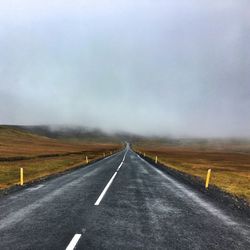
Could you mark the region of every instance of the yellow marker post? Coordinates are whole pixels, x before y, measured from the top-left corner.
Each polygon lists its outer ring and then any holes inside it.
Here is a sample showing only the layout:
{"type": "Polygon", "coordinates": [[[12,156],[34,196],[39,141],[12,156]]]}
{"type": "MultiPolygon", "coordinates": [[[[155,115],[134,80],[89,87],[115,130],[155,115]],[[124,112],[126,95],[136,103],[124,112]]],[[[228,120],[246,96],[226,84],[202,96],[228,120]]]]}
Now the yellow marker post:
{"type": "Polygon", "coordinates": [[[146,156],[145,152],[144,154],[144,158],[146,156]]]}
{"type": "Polygon", "coordinates": [[[206,182],[205,187],[208,188],[211,174],[211,169],[208,169],[206,180],[206,182]]]}
{"type": "Polygon", "coordinates": [[[22,187],[24,182],[23,177],[23,168],[20,168],[20,184],[22,187]]]}
{"type": "Polygon", "coordinates": [[[106,157],[106,155],[107,154],[103,153],[103,157],[106,157]]]}
{"type": "Polygon", "coordinates": [[[88,156],[86,156],[86,163],[88,164],[89,163],[88,156]]]}
{"type": "Polygon", "coordinates": [[[156,165],[158,162],[158,157],[156,155],[155,160],[156,165]]]}

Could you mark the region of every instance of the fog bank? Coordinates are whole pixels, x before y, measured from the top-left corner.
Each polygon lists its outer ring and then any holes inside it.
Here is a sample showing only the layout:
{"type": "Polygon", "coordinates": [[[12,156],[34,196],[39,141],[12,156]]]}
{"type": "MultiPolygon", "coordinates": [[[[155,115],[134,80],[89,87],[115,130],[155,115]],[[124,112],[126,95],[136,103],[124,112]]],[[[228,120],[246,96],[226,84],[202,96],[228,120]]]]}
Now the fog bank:
{"type": "Polygon", "coordinates": [[[0,1],[0,124],[22,124],[33,125],[40,124],[85,126],[91,128],[99,128],[109,132],[124,131],[144,135],[162,135],[208,137],[250,137],[250,26],[250,2],[245,0],[223,0],[215,2],[211,1],[185,0],[94,1],[40,0],[10,0],[0,1]]]}

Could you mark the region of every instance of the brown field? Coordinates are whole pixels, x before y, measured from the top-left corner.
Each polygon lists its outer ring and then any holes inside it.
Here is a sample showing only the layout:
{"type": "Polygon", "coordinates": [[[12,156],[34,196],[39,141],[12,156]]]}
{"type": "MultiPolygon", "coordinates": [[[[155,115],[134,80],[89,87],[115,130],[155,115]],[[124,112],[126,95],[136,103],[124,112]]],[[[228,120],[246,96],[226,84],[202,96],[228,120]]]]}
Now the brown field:
{"type": "Polygon", "coordinates": [[[88,156],[89,162],[103,157],[103,154],[110,154],[111,150],[113,152],[119,150],[122,146],[116,143],[111,143],[89,142],[88,141],[71,143],[40,136],[25,131],[4,126],[0,126],[0,189],[6,188],[19,183],[19,171],[20,167],[24,167],[24,178],[25,182],[31,181],[36,179],[67,170],[81,164],[86,164],[86,156],[88,156]]]}
{"type": "Polygon", "coordinates": [[[202,145],[193,143],[181,145],[171,145],[160,143],[151,142],[137,143],[134,149],[139,152],[145,152],[147,156],[153,158],[157,155],[160,162],[170,167],[201,178],[205,181],[207,171],[210,167],[212,171],[210,184],[214,185],[225,191],[246,199],[250,202],[250,142],[229,142],[215,141],[214,144],[211,140],[210,142],[202,145]]]}

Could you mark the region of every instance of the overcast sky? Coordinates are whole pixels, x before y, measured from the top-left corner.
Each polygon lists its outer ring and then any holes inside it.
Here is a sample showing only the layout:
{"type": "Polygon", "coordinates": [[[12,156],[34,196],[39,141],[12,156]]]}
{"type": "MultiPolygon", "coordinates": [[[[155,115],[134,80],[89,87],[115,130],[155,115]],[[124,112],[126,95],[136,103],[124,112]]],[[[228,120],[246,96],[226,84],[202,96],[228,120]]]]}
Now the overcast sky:
{"type": "Polygon", "coordinates": [[[90,0],[0,0],[0,124],[67,124],[101,128],[107,131],[125,131],[143,134],[190,136],[250,136],[250,0],[123,0],[100,1],[90,0]]]}

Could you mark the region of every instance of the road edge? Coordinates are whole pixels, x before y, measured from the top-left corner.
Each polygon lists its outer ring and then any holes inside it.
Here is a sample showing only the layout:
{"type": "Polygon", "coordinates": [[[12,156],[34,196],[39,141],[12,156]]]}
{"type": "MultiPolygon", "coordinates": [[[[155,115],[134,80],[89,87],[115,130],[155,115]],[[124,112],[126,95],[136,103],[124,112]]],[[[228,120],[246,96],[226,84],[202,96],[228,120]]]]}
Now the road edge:
{"type": "Polygon", "coordinates": [[[198,191],[207,197],[210,201],[215,202],[221,207],[233,213],[237,213],[241,218],[246,216],[250,218],[250,204],[244,199],[240,197],[235,196],[222,190],[216,186],[210,185],[207,190],[204,186],[204,180],[198,177],[194,176],[188,174],[175,169],[168,166],[159,162],[156,164],[154,160],[135,151],[133,151],[137,154],[143,159],[145,160],[153,166],[163,172],[180,181],[188,186],[194,190],[198,191]]]}
{"type": "Polygon", "coordinates": [[[68,174],[82,168],[88,167],[98,162],[108,158],[122,152],[124,149],[121,150],[111,155],[106,157],[103,157],[93,160],[90,162],[86,164],[79,164],[69,169],[67,169],[63,171],[49,175],[38,178],[27,182],[22,186],[16,184],[7,188],[3,189],[0,190],[0,199],[6,196],[11,194],[36,185],[58,177],[61,176],[68,174]]]}

